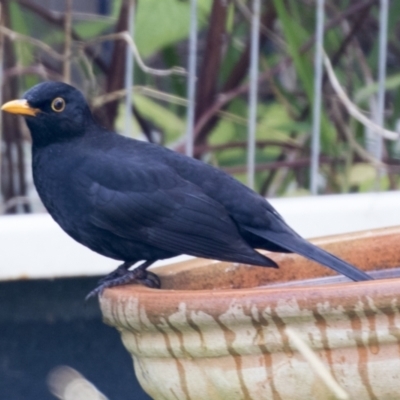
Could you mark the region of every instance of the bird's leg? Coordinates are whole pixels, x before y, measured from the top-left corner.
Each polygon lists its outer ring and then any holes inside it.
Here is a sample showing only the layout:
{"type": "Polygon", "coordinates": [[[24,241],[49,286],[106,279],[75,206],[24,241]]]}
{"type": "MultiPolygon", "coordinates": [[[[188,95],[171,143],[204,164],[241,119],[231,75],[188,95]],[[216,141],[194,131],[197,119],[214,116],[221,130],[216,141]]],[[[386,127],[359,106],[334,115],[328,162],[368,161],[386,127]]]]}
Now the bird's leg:
{"type": "Polygon", "coordinates": [[[131,271],[127,269],[134,263],[129,263],[127,262],[121,265],[115,270],[108,275],[100,281],[100,285],[92,291],[87,295],[86,300],[98,294],[101,294],[105,289],[110,287],[117,286],[129,283],[135,281],[141,283],[146,286],[153,288],[159,288],[161,284],[160,280],[157,275],[146,270],[155,260],[149,260],[144,262],[136,268],[131,271]]]}
{"type": "Polygon", "coordinates": [[[137,278],[136,276],[135,280],[141,283],[145,286],[152,288],[160,288],[161,286],[161,282],[159,278],[156,274],[149,271],[147,271],[147,269],[150,265],[154,263],[154,259],[153,261],[146,261],[132,271],[137,273],[137,278]]]}
{"type": "Polygon", "coordinates": [[[126,274],[131,266],[136,262],[124,262],[124,263],[120,265],[113,271],[98,281],[99,284],[102,284],[108,281],[111,281],[122,276],[126,274]]]}

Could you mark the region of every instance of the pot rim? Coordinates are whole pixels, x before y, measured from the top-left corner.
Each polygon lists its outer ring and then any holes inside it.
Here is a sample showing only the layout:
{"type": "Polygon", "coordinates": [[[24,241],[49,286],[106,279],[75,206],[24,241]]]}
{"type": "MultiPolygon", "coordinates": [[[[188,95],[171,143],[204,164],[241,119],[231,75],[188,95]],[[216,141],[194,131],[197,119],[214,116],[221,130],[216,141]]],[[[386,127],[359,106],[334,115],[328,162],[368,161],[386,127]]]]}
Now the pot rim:
{"type": "Polygon", "coordinates": [[[382,309],[397,307],[397,298],[400,298],[400,277],[375,281],[353,282],[315,286],[300,286],[284,288],[261,287],[237,289],[173,290],[152,289],[138,285],[127,285],[105,290],[100,299],[101,303],[107,302],[127,304],[131,298],[138,299],[141,306],[154,313],[170,313],[177,310],[183,302],[189,309],[206,310],[227,309],[234,303],[251,303],[255,305],[272,306],[281,303],[293,302],[317,305],[328,302],[330,307],[339,307],[354,310],[354,305],[360,302],[369,304],[373,303],[374,308],[382,309]]]}

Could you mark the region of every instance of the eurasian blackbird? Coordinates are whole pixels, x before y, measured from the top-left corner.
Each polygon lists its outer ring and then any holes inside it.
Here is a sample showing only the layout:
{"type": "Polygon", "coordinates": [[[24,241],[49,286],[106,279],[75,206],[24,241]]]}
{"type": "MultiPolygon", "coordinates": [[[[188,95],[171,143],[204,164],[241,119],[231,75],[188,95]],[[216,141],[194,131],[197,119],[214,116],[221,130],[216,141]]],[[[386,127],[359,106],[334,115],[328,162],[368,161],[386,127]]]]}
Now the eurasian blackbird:
{"type": "Polygon", "coordinates": [[[309,243],[289,227],[280,215],[264,198],[219,169],[157,145],[125,137],[108,130],[96,123],[82,94],[72,86],[57,82],[45,82],[35,86],[25,93],[22,100],[11,101],[2,106],[2,110],[24,116],[32,136],[32,163],[34,182],[43,204],[54,219],[72,238],[102,255],[124,261],[119,267],[100,281],[100,285],[91,294],[100,293],[104,288],[122,284],[135,280],[152,287],[160,287],[157,275],[145,270],[156,261],[182,254],[269,267],[277,267],[274,261],[253,249],[257,248],[278,252],[295,252],[320,263],[356,281],[369,280],[370,276],[344,261],[309,243]],[[132,270],[128,269],[139,261],[144,263],[132,270]]]}

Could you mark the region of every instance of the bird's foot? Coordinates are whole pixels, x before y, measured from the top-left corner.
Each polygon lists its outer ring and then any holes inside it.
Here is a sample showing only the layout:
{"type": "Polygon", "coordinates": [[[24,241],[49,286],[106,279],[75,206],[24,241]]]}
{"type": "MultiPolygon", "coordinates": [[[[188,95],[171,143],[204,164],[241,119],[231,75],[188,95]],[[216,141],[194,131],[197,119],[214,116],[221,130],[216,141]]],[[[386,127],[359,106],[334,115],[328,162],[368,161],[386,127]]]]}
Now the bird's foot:
{"type": "Polygon", "coordinates": [[[161,282],[158,276],[153,273],[148,271],[140,266],[136,268],[131,271],[127,269],[122,265],[105,277],[99,281],[99,286],[97,287],[86,296],[86,300],[97,295],[101,295],[106,288],[127,284],[131,282],[137,282],[151,288],[161,288],[161,282]]]}
{"type": "Polygon", "coordinates": [[[113,280],[123,276],[129,272],[129,267],[133,265],[132,263],[123,263],[117,268],[113,271],[104,277],[99,280],[98,282],[100,285],[109,281],[113,281],[113,280]]]}
{"type": "Polygon", "coordinates": [[[147,287],[157,289],[161,288],[161,283],[160,279],[156,274],[149,271],[144,271],[146,275],[142,278],[137,278],[136,281],[147,287]]]}

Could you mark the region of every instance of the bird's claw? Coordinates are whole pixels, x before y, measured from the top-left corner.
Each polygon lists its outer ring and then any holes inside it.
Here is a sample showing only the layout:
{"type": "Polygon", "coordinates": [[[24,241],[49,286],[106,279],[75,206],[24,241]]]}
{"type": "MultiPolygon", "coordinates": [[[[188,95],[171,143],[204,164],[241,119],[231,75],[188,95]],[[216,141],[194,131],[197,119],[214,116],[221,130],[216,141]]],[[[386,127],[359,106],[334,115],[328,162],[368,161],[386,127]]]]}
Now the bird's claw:
{"type": "Polygon", "coordinates": [[[145,271],[146,274],[145,277],[136,279],[136,281],[150,288],[152,288],[159,289],[161,286],[161,282],[159,277],[155,274],[149,271],[145,271]]]}
{"type": "Polygon", "coordinates": [[[110,273],[102,278],[98,281],[99,285],[101,285],[109,281],[113,281],[113,280],[123,276],[128,272],[129,272],[127,268],[126,268],[124,264],[123,264],[110,273]]]}
{"type": "Polygon", "coordinates": [[[102,286],[104,285],[100,285],[93,290],[89,292],[87,296],[85,297],[85,301],[87,301],[91,298],[96,296],[97,295],[101,296],[104,290],[106,288],[102,286]]]}
{"type": "Polygon", "coordinates": [[[97,295],[102,295],[103,291],[107,288],[127,284],[131,282],[137,282],[141,284],[150,288],[156,288],[156,289],[161,287],[161,282],[158,276],[155,274],[139,267],[131,271],[125,269],[125,273],[123,275],[121,270],[117,269],[99,281],[100,285],[93,290],[86,296],[85,301],[97,295]]]}

